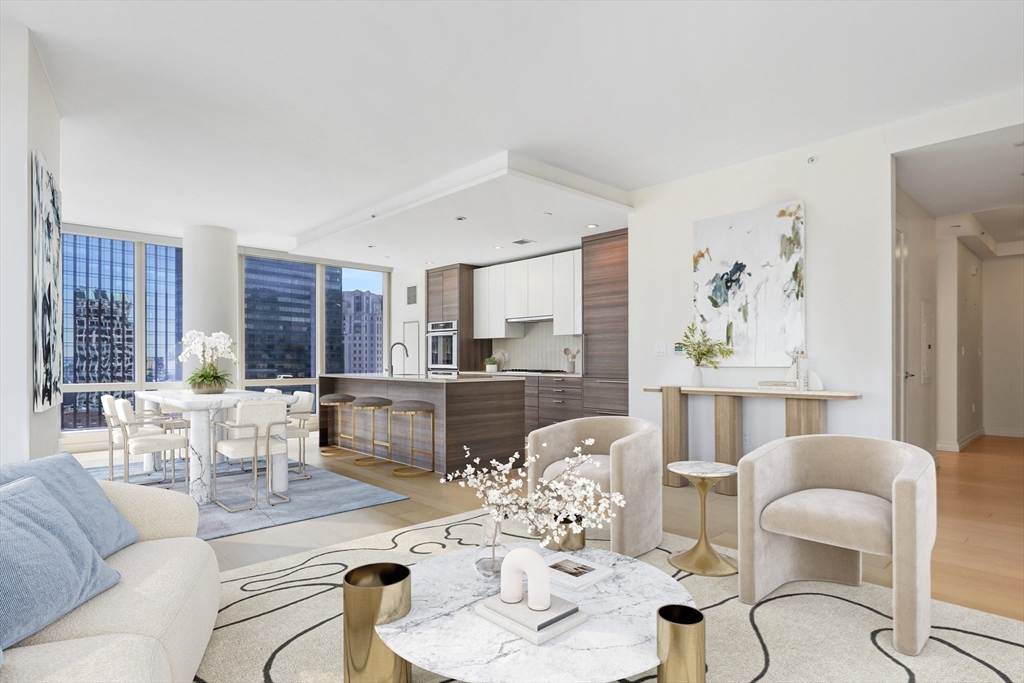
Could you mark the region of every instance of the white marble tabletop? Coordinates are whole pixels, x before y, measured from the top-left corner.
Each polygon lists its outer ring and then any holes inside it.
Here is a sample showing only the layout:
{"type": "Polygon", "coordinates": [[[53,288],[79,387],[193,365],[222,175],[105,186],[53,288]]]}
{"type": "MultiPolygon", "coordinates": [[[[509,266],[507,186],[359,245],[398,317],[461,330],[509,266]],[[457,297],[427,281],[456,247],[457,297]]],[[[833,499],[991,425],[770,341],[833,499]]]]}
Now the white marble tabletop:
{"type": "Polygon", "coordinates": [[[175,389],[173,390],[145,390],[136,392],[136,397],[142,400],[163,403],[173,407],[188,411],[218,409],[231,407],[244,400],[281,400],[290,405],[298,400],[297,396],[286,394],[273,394],[262,392],[228,389],[219,394],[196,394],[188,389],[175,389]]]}
{"type": "Polygon", "coordinates": [[[667,464],[667,469],[672,472],[680,475],[707,478],[722,478],[738,474],[738,468],[730,464],[717,462],[699,461],[678,461],[667,464]]]}
{"type": "MultiPolygon", "coordinates": [[[[648,564],[623,555],[588,547],[573,554],[614,569],[614,575],[578,592],[552,583],[552,593],[579,604],[579,609],[589,615],[585,623],[541,645],[534,645],[474,613],[474,607],[478,602],[500,592],[499,582],[481,577],[472,564],[475,548],[445,553],[412,566],[412,610],[400,621],[377,626],[377,632],[388,647],[413,664],[438,674],[471,683],[505,682],[509,683],[586,682],[602,683],[642,673],[659,665],[656,648],[656,609],[666,604],[696,605],[684,587],[664,572],[648,564]]],[[[552,553],[535,544],[508,545],[512,547],[529,546],[544,555],[552,553]]]]}

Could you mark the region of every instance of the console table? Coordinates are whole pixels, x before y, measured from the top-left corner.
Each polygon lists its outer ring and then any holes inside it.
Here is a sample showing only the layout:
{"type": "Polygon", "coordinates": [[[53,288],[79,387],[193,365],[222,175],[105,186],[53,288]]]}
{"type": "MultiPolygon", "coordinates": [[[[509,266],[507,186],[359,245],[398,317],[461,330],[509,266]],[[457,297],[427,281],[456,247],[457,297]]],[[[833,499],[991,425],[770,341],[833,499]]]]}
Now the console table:
{"type": "MultiPolygon", "coordinates": [[[[715,417],[715,461],[735,465],[742,456],[742,401],[744,397],[786,399],[786,436],[826,433],[827,402],[834,400],[857,400],[863,396],[858,392],[828,391],[803,391],[780,389],[668,386],[645,387],[644,392],[662,393],[663,469],[663,485],[681,487],[686,485],[685,477],[667,470],[668,463],[688,460],[688,395],[709,395],[714,397],[715,417]]],[[[716,493],[737,496],[737,478],[730,478],[715,484],[716,493]]]]}

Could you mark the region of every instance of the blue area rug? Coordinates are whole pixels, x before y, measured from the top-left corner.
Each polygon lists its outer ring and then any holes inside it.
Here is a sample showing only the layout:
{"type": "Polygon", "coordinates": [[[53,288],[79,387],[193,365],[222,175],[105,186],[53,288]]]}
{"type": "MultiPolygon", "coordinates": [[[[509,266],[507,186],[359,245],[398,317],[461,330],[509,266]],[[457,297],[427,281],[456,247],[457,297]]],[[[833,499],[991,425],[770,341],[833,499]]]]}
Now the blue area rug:
{"type": "MultiPolygon", "coordinates": [[[[313,477],[306,480],[291,481],[286,495],[291,498],[290,502],[271,506],[266,503],[266,479],[262,473],[259,479],[259,503],[253,510],[230,513],[215,504],[200,506],[198,537],[207,540],[407,499],[404,495],[307,465],[307,471],[313,477]]],[[[230,507],[244,506],[251,502],[253,481],[251,472],[243,472],[239,466],[222,463],[217,468],[218,499],[230,507]]],[[[159,480],[163,474],[141,475],[142,463],[131,463],[129,471],[133,484],[159,480]]],[[[185,478],[184,461],[178,460],[176,464],[177,483],[172,489],[185,493],[185,478]]],[[[108,467],[101,466],[86,468],[96,479],[107,479],[108,467]]],[[[122,481],[123,466],[117,465],[114,469],[114,481],[122,481]]]]}

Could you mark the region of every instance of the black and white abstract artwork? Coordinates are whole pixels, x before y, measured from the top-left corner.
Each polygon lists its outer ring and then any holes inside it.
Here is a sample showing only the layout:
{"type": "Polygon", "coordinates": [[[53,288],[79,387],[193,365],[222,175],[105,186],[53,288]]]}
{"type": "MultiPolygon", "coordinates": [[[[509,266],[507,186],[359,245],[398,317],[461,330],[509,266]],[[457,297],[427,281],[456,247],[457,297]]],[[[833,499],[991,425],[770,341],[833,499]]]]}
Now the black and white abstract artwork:
{"type": "Polygon", "coordinates": [[[53,176],[48,169],[41,153],[33,151],[32,160],[33,187],[32,191],[33,257],[33,395],[35,412],[43,412],[62,403],[63,345],[61,292],[61,252],[60,195],[53,176]]]}
{"type": "Polygon", "coordinates": [[[804,277],[804,205],[800,200],[695,222],[693,228],[694,321],[716,340],[725,341],[733,350],[733,356],[720,362],[724,366],[759,367],[790,367],[797,351],[804,349],[805,338],[804,311],[805,292],[804,277]]]}

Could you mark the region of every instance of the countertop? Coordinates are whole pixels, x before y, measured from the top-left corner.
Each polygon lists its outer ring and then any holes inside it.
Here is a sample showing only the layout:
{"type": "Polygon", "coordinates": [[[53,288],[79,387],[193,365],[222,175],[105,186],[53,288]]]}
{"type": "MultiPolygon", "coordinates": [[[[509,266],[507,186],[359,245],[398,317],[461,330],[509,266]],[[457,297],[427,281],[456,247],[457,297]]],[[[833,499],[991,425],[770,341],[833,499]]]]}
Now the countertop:
{"type": "Polygon", "coordinates": [[[489,373],[482,371],[460,371],[460,375],[474,375],[472,376],[484,375],[492,377],[520,377],[527,376],[550,377],[572,377],[577,378],[582,377],[582,373],[557,373],[547,372],[543,373],[535,372],[507,372],[489,373]]]}
{"type": "Polygon", "coordinates": [[[351,374],[325,374],[320,376],[339,379],[408,382],[437,383],[501,381],[522,381],[522,375],[498,375],[494,373],[482,373],[460,373],[459,377],[433,377],[421,374],[411,375],[397,375],[390,377],[383,373],[351,374]]]}

